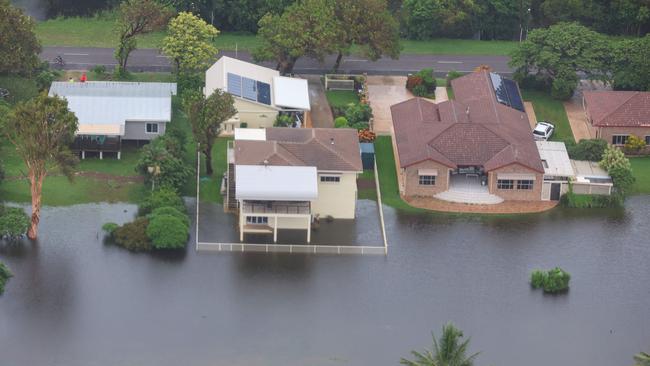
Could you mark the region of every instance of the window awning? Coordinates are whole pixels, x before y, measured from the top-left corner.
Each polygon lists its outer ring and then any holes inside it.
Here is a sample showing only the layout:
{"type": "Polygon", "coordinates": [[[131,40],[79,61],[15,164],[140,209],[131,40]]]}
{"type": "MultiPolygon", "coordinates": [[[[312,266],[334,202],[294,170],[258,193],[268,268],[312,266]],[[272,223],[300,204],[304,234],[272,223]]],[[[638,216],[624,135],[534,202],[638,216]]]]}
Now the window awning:
{"type": "Polygon", "coordinates": [[[504,180],[536,180],[536,176],[533,174],[510,173],[509,173],[501,173],[497,174],[497,179],[504,180]]]}
{"type": "Polygon", "coordinates": [[[308,201],[316,199],[318,195],[317,172],[316,167],[278,166],[252,165],[235,165],[235,171],[236,199],[241,200],[286,201],[308,201]]]}
{"type": "Polygon", "coordinates": [[[421,176],[437,176],[438,174],[438,170],[436,169],[418,169],[418,175],[421,176]]]}

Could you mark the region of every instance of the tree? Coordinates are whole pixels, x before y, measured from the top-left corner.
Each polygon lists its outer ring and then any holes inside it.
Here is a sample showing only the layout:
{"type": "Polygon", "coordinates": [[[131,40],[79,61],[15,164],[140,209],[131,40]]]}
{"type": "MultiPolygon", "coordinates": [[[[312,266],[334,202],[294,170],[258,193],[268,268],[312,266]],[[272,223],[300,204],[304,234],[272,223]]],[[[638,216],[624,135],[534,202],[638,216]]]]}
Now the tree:
{"type": "Polygon", "coordinates": [[[186,182],[188,178],[192,173],[192,169],[183,161],[181,156],[177,155],[169,146],[170,138],[165,135],[153,140],[141,149],[140,157],[136,166],[136,171],[145,176],[145,183],[149,185],[153,188],[167,187],[178,191],[186,182]]]}
{"type": "Polygon", "coordinates": [[[331,0],[300,0],[287,8],[281,15],[267,14],[263,16],[259,23],[258,37],[262,44],[254,51],[253,56],[256,61],[277,61],[277,69],[283,74],[291,73],[297,60],[301,57],[305,56],[314,58],[322,62],[325,56],[337,51],[341,38],[343,25],[339,23],[335,16],[331,0]]]}
{"type": "Polygon", "coordinates": [[[364,56],[373,61],[378,60],[382,55],[386,55],[394,59],[398,59],[400,50],[399,39],[399,23],[388,10],[386,0],[334,0],[336,19],[343,25],[334,70],[338,72],[343,55],[348,54],[353,45],[360,46],[364,56]]]}
{"type": "Polygon", "coordinates": [[[20,237],[26,233],[29,227],[30,220],[22,208],[10,207],[5,207],[0,204],[0,239],[4,237],[11,239],[20,237]]]}
{"type": "Polygon", "coordinates": [[[32,200],[32,211],[30,225],[27,235],[31,239],[36,239],[40,215],[43,183],[50,169],[55,168],[72,180],[73,168],[77,160],[68,147],[74,140],[78,125],[77,117],[68,109],[68,104],[66,100],[58,97],[49,97],[44,93],[31,100],[17,104],[8,119],[4,133],[8,140],[15,146],[17,154],[21,157],[27,168],[27,176],[29,180],[32,200]]]}
{"type": "Polygon", "coordinates": [[[10,270],[1,262],[0,263],[0,295],[4,293],[4,291],[5,285],[9,278],[13,276],[10,270]]]}
{"type": "Polygon", "coordinates": [[[650,35],[646,35],[645,37],[637,39],[627,40],[616,42],[614,47],[611,68],[613,76],[613,85],[616,90],[629,90],[650,91],[650,59],[650,35]]]}
{"type": "Polygon", "coordinates": [[[470,340],[469,338],[461,342],[461,338],[463,337],[463,333],[452,324],[449,323],[442,327],[442,335],[438,341],[432,333],[433,342],[433,346],[431,350],[426,350],[422,353],[415,351],[411,352],[415,359],[414,361],[403,358],[400,361],[401,364],[409,366],[472,366],[474,359],[478,356],[478,352],[468,356],[466,355],[470,340]]]}
{"type": "Polygon", "coordinates": [[[202,71],[213,59],[216,55],[218,51],[213,42],[219,31],[215,28],[191,13],[185,12],[181,12],[178,16],[171,20],[168,27],[168,34],[163,41],[163,52],[172,59],[178,73],[202,71]]]}
{"type": "Polygon", "coordinates": [[[635,364],[635,366],[650,366],[650,354],[644,352],[640,352],[640,353],[634,356],[635,364]]]}
{"type": "Polygon", "coordinates": [[[33,73],[40,66],[40,61],[38,56],[41,51],[41,46],[34,32],[35,23],[32,19],[24,14],[22,10],[11,5],[9,0],[0,0],[0,51],[0,74],[7,73],[14,73],[28,75],[33,73]]]}
{"type": "Polygon", "coordinates": [[[619,195],[624,196],[634,183],[635,179],[633,175],[630,161],[619,148],[609,145],[605,150],[603,154],[602,159],[599,163],[600,167],[606,170],[612,179],[614,185],[615,186],[619,195]]]}
{"type": "Polygon", "coordinates": [[[474,30],[472,23],[475,13],[479,10],[474,1],[470,0],[404,0],[402,7],[403,21],[403,27],[408,38],[424,40],[436,37],[466,37],[471,35],[474,30]]]}
{"type": "Polygon", "coordinates": [[[567,99],[572,96],[578,81],[577,73],[582,73],[587,78],[608,81],[607,64],[607,56],[610,52],[610,43],[602,35],[576,23],[561,23],[545,29],[536,29],[530,32],[527,40],[523,42],[512,54],[510,65],[516,69],[514,77],[520,81],[530,74],[534,74],[551,88],[551,94],[558,99],[567,99]]]}
{"type": "Polygon", "coordinates": [[[136,36],[159,30],[165,27],[171,15],[171,11],[159,3],[154,0],[126,0],[120,4],[119,9],[117,25],[117,31],[119,35],[119,41],[118,46],[115,51],[115,57],[118,62],[117,69],[119,75],[126,71],[127,62],[130,54],[137,46],[136,36]]]}
{"type": "Polygon", "coordinates": [[[212,175],[213,171],[212,166],[212,147],[220,131],[221,124],[236,115],[237,111],[234,105],[234,99],[230,94],[220,89],[216,89],[210,96],[206,98],[201,94],[195,94],[187,98],[185,102],[185,109],[188,116],[194,137],[205,157],[205,167],[207,175],[212,175]]]}

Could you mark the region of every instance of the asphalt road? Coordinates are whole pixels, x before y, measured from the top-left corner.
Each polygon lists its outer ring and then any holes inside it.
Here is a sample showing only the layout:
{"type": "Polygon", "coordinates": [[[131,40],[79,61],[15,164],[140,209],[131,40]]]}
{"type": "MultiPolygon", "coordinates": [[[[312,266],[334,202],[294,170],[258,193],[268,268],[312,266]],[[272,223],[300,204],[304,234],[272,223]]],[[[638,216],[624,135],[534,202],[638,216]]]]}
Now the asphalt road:
{"type": "MultiPolygon", "coordinates": [[[[472,71],[476,67],[483,64],[491,66],[494,71],[504,74],[510,74],[513,70],[508,66],[509,56],[462,56],[440,55],[422,55],[404,54],[397,60],[386,58],[373,62],[358,56],[345,56],[339,71],[343,73],[364,73],[382,75],[404,75],[415,72],[427,67],[433,67],[439,76],[444,76],[448,71],[453,70],[464,72],[472,71]]],[[[65,70],[87,70],[96,65],[104,65],[110,70],[117,64],[113,56],[114,49],[109,48],[46,47],[41,54],[41,58],[52,63],[57,56],[61,56],[65,63],[65,70]]],[[[130,71],[170,71],[171,67],[168,59],[156,49],[139,49],[132,52],[128,64],[130,71]]],[[[333,56],[327,58],[322,64],[313,59],[303,58],[298,61],[294,69],[294,73],[312,74],[325,73],[331,70],[335,60],[333,56]]],[[[248,61],[252,61],[250,54],[246,52],[223,51],[220,55],[226,55],[248,61]]],[[[266,62],[261,64],[275,69],[275,64],[271,62],[266,62]]]]}

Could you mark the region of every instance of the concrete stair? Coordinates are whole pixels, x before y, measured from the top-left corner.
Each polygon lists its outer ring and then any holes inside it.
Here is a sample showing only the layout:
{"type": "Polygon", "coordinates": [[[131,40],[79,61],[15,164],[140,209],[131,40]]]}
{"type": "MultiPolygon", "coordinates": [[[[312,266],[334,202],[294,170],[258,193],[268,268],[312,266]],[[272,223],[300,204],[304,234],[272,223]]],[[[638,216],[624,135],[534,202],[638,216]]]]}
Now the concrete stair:
{"type": "Polygon", "coordinates": [[[467,190],[454,190],[452,189],[435,195],[434,197],[441,200],[458,203],[474,204],[489,205],[502,203],[503,199],[495,195],[491,194],[486,190],[485,191],[467,190]]]}

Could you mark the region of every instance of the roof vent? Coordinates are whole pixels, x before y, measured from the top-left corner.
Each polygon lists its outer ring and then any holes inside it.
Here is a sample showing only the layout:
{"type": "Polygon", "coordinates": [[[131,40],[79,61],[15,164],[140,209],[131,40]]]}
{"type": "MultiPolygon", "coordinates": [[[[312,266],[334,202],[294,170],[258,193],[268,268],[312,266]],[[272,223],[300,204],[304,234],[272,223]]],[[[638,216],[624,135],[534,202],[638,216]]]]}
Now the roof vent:
{"type": "Polygon", "coordinates": [[[334,145],[334,138],[330,138],[330,144],[333,145],[334,145]]]}
{"type": "Polygon", "coordinates": [[[264,165],[267,166],[268,166],[269,162],[266,158],[263,162],[264,165]]]}

